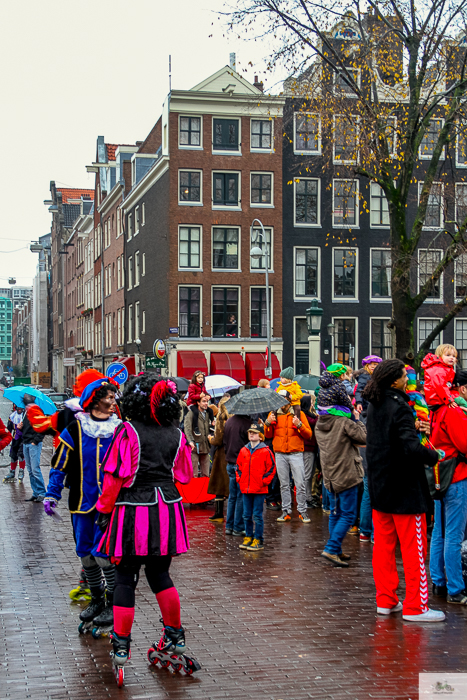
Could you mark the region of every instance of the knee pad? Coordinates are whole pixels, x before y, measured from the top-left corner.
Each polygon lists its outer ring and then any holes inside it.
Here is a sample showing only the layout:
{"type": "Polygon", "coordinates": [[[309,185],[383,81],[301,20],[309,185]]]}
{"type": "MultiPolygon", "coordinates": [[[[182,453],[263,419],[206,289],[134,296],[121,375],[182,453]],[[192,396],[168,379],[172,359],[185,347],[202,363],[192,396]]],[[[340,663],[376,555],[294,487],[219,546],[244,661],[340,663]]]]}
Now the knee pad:
{"type": "Polygon", "coordinates": [[[96,560],[92,554],[90,554],[83,557],[81,557],[81,562],[83,566],[84,567],[91,568],[97,565],[96,560]]]}

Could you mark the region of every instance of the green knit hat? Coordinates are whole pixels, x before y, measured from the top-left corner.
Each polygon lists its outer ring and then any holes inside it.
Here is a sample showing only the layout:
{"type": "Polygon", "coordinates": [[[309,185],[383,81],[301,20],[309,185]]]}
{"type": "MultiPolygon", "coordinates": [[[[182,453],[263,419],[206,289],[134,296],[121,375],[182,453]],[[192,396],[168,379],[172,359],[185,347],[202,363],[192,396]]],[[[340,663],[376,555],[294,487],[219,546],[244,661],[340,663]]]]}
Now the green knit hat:
{"type": "Polygon", "coordinates": [[[333,375],[337,377],[339,377],[347,372],[347,368],[343,365],[340,363],[335,363],[329,366],[328,365],[327,371],[333,375]]]}
{"type": "Polygon", "coordinates": [[[288,380],[292,381],[295,375],[295,373],[293,367],[288,367],[283,369],[280,373],[280,377],[282,377],[288,380]]]}

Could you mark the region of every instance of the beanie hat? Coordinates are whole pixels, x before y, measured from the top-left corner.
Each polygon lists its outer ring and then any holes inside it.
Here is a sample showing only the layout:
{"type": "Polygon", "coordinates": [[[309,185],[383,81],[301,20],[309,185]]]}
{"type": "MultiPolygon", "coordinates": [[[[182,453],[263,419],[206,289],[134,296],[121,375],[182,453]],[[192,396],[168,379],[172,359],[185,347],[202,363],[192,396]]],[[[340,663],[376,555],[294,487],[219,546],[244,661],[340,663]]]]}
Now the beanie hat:
{"type": "Polygon", "coordinates": [[[382,358],[376,355],[369,355],[362,359],[362,366],[364,366],[367,364],[374,363],[378,363],[378,364],[382,362],[382,358]]]}
{"type": "Polygon", "coordinates": [[[282,377],[291,381],[293,380],[295,373],[293,367],[289,366],[291,367],[284,368],[280,373],[280,377],[282,377]]]}
{"type": "Polygon", "coordinates": [[[327,371],[333,375],[334,376],[339,377],[347,372],[347,367],[343,365],[340,363],[335,363],[329,366],[328,365],[327,371]]]}

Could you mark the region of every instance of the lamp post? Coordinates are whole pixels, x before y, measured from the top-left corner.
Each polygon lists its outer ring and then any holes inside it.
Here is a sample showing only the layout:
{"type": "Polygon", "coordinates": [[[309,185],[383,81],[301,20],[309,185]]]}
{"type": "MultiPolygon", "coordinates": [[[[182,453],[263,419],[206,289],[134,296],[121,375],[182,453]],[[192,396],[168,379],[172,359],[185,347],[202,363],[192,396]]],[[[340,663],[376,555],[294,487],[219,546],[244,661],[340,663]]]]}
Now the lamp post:
{"type": "Polygon", "coordinates": [[[308,339],[309,345],[309,373],[318,376],[320,375],[320,364],[321,330],[323,313],[323,309],[318,306],[318,300],[313,300],[310,307],[305,311],[309,335],[308,339]]]}
{"type": "MultiPolygon", "coordinates": [[[[253,235],[253,228],[256,221],[262,229],[256,233],[262,238],[264,251],[258,246],[254,246],[250,251],[250,257],[253,259],[259,259],[264,256],[265,258],[265,273],[266,295],[266,319],[267,341],[267,365],[265,371],[265,375],[269,380],[272,375],[271,339],[270,312],[269,283],[269,277],[268,273],[269,265],[269,256],[267,238],[263,224],[259,219],[255,218],[251,225],[251,232],[253,235]]],[[[261,322],[261,307],[260,309],[260,324],[261,322]]]]}
{"type": "Polygon", "coordinates": [[[137,337],[134,342],[137,347],[137,353],[135,356],[135,370],[136,374],[138,374],[140,370],[140,350],[141,340],[137,337]]]}

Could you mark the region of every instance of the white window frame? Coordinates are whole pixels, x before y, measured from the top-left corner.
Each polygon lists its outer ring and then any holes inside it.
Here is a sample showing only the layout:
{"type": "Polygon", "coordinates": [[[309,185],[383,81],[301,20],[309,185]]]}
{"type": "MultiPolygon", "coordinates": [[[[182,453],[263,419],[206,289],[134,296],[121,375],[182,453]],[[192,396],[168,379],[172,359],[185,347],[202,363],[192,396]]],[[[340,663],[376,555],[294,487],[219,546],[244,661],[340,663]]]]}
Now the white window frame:
{"type": "Polygon", "coordinates": [[[465,145],[466,151],[464,158],[466,159],[464,161],[460,161],[459,158],[459,141],[461,134],[458,132],[456,136],[456,167],[459,168],[463,169],[467,168],[467,134],[462,135],[465,141],[465,145]]]}
{"type": "MultiPolygon", "coordinates": [[[[422,160],[431,160],[432,156],[432,154],[427,154],[423,155],[422,152],[422,143],[420,143],[419,150],[419,159],[422,160]]],[[[431,120],[429,121],[436,121],[441,122],[441,127],[440,131],[443,129],[445,121],[443,118],[434,117],[429,119],[431,120]]],[[[445,148],[444,146],[442,152],[440,156],[440,160],[444,160],[445,158],[445,148]]],[[[436,147],[436,143],[434,147],[435,149],[436,147]]]]}
{"type": "Polygon", "coordinates": [[[359,180],[356,178],[333,178],[332,183],[332,227],[335,229],[356,229],[360,227],[359,216],[359,205],[360,199],[359,184],[359,180]],[[355,195],[356,224],[347,224],[346,223],[338,224],[334,222],[335,204],[334,205],[335,197],[335,182],[354,182],[356,186],[355,195]]]}
{"type": "Polygon", "coordinates": [[[143,202],[141,206],[141,226],[144,226],[145,224],[146,217],[145,214],[145,202],[143,202]]]}
{"type": "MultiPolygon", "coordinates": [[[[457,190],[458,186],[467,188],[467,182],[457,182],[459,183],[455,183],[455,220],[460,226],[462,222],[459,221],[458,214],[458,199],[457,190]]],[[[464,167],[467,167],[467,163],[466,161],[466,166],[464,167]]]]}
{"type": "Polygon", "coordinates": [[[133,306],[131,303],[128,307],[128,314],[127,335],[127,342],[129,343],[133,342],[133,320],[134,322],[133,315],[133,306]]]}
{"type": "MultiPolygon", "coordinates": [[[[200,224],[190,224],[184,223],[178,225],[178,233],[177,246],[178,250],[177,257],[178,271],[181,272],[192,271],[199,272],[203,272],[203,226],[200,224]],[[199,267],[181,267],[180,262],[180,232],[181,228],[198,228],[200,231],[200,248],[199,259],[200,263],[199,267]]],[[[144,260],[144,275],[146,271],[146,264],[145,255],[143,252],[144,260]]]]}
{"type": "Polygon", "coordinates": [[[386,316],[371,316],[369,319],[369,353],[372,354],[372,321],[375,320],[380,320],[389,322],[391,319],[390,320],[390,315],[386,316]]]}
{"type": "Polygon", "coordinates": [[[298,177],[294,178],[293,187],[293,215],[294,227],[303,228],[321,228],[321,178],[303,177],[298,177]],[[317,193],[318,206],[317,213],[317,217],[318,221],[316,224],[304,223],[297,223],[296,218],[296,189],[298,182],[303,180],[310,180],[318,182],[317,193]]]}
{"type": "MultiPolygon", "coordinates": [[[[417,251],[417,293],[419,293],[421,288],[420,281],[420,253],[425,252],[439,252],[441,255],[441,260],[444,252],[442,249],[428,248],[419,248],[417,251]]],[[[440,294],[440,299],[427,297],[427,299],[423,302],[426,304],[440,304],[444,303],[444,271],[439,278],[440,294]]]]}
{"type": "MultiPolygon", "coordinates": [[[[214,339],[213,332],[213,294],[214,288],[238,288],[238,309],[237,328],[238,330],[237,337],[232,340],[237,340],[241,338],[240,332],[241,324],[242,298],[242,286],[235,284],[211,284],[211,306],[210,311],[211,335],[214,339]]],[[[187,284],[182,286],[188,286],[187,284]]],[[[219,338],[216,335],[215,338],[219,338]]]]}
{"type": "Polygon", "coordinates": [[[242,171],[238,170],[213,169],[211,172],[211,202],[212,210],[227,211],[242,211],[242,199],[241,195],[242,191],[241,189],[242,183],[242,171]],[[238,202],[239,202],[237,206],[223,205],[215,204],[213,199],[214,189],[214,185],[213,180],[216,173],[223,174],[234,174],[238,175],[238,202]]]}
{"type": "Polygon", "coordinates": [[[200,114],[196,114],[180,113],[178,120],[178,148],[181,150],[203,150],[203,116],[200,114]],[[182,145],[180,142],[180,133],[181,119],[182,117],[187,118],[200,118],[200,146],[192,145],[182,145]]]}
{"type": "MultiPolygon", "coordinates": [[[[211,225],[211,271],[215,272],[228,273],[234,272],[235,273],[241,272],[241,254],[242,232],[241,226],[235,225],[221,224],[211,225]],[[238,230],[238,267],[234,269],[220,268],[215,268],[213,262],[214,255],[213,254],[214,247],[213,244],[213,233],[215,228],[224,228],[222,229],[230,228],[238,230]]],[[[214,285],[217,286],[227,286],[231,287],[236,285],[224,284],[226,285],[214,285]]]]}
{"type": "Polygon", "coordinates": [[[321,300],[321,246],[297,245],[293,247],[293,300],[296,302],[300,302],[304,301],[307,302],[316,299],[320,302],[321,300]],[[299,249],[301,250],[306,249],[317,250],[318,252],[317,262],[318,266],[317,285],[317,296],[308,295],[302,296],[296,296],[296,256],[299,249]]]}
{"type": "Polygon", "coordinates": [[[180,168],[178,171],[178,206],[187,206],[196,207],[203,206],[203,170],[195,168],[180,168]],[[183,172],[195,172],[200,174],[200,201],[184,201],[180,199],[180,174],[183,172]]]}
{"type": "MultiPolygon", "coordinates": [[[[442,318],[436,317],[426,317],[422,316],[417,318],[417,352],[419,349],[421,344],[420,335],[420,321],[432,321],[441,322],[442,318]]],[[[443,339],[444,331],[441,331],[439,337],[439,344],[443,344],[443,339]]]]}
{"type": "Polygon", "coordinates": [[[232,116],[231,117],[226,114],[212,116],[211,127],[211,146],[213,155],[223,155],[242,156],[242,136],[241,132],[242,126],[242,120],[240,117],[232,116]],[[221,119],[232,121],[237,119],[238,123],[238,151],[229,150],[223,151],[214,149],[214,120],[221,119]]]}
{"type": "Polygon", "coordinates": [[[250,152],[259,153],[274,153],[274,127],[275,119],[273,118],[251,117],[250,120],[250,152]],[[271,145],[269,149],[265,148],[256,148],[251,146],[252,140],[252,121],[269,121],[271,124],[271,145]]]}
{"type": "Polygon", "coordinates": [[[140,223],[139,218],[140,210],[139,206],[136,206],[134,211],[135,219],[135,227],[134,236],[138,235],[139,231],[140,223]]]}
{"type": "Polygon", "coordinates": [[[129,213],[127,217],[127,241],[131,240],[133,236],[133,220],[132,213],[129,213]]]}
{"type": "MultiPolygon", "coordinates": [[[[296,324],[296,320],[306,320],[306,316],[300,315],[294,315],[293,318],[293,362],[294,372],[296,372],[296,349],[307,349],[309,354],[309,342],[305,343],[297,343],[296,324]]],[[[310,359],[308,355],[308,366],[310,359]]]]}
{"type": "MultiPolygon", "coordinates": [[[[343,97],[353,99],[357,98],[357,94],[350,90],[350,85],[348,92],[337,86],[337,76],[341,73],[345,75],[344,69],[338,69],[333,75],[333,90],[335,95],[343,97]]],[[[353,73],[357,72],[357,80],[355,81],[358,87],[361,88],[361,69],[352,67],[345,67],[348,72],[353,73]]]]}
{"type": "Polygon", "coordinates": [[[146,254],[144,251],[142,254],[142,262],[141,275],[142,277],[145,276],[146,272],[146,254]]]}
{"type": "Polygon", "coordinates": [[[134,253],[134,268],[133,272],[134,280],[134,287],[138,287],[140,283],[141,276],[140,265],[140,252],[139,250],[134,253]]]}
{"type": "MultiPolygon", "coordinates": [[[[331,273],[332,295],[332,301],[340,303],[355,303],[359,301],[359,248],[351,245],[336,246],[332,248],[332,268],[331,273]],[[352,250],[356,251],[355,260],[355,297],[336,297],[334,294],[334,259],[335,251],[339,250],[352,250]]],[[[346,318],[344,315],[338,318],[346,318]]],[[[353,318],[353,316],[349,316],[348,318],[353,318]]]]}
{"type": "Polygon", "coordinates": [[[141,328],[141,334],[145,334],[146,332],[146,311],[144,310],[142,311],[141,328]]]}
{"type": "Polygon", "coordinates": [[[133,257],[129,256],[127,260],[127,271],[128,269],[127,280],[128,284],[127,289],[129,292],[133,287],[133,257]]]}
{"type": "Polygon", "coordinates": [[[293,138],[294,154],[299,155],[310,155],[310,156],[322,154],[322,122],[321,117],[319,113],[309,112],[294,112],[293,127],[293,138]],[[297,146],[297,116],[307,116],[318,117],[318,146],[317,150],[299,150],[297,146]]]}
{"type": "Polygon", "coordinates": [[[456,348],[457,348],[459,355],[459,357],[462,352],[467,352],[467,350],[465,350],[459,346],[459,341],[457,335],[457,330],[458,324],[460,324],[463,322],[467,322],[467,318],[465,317],[461,317],[459,318],[455,318],[454,321],[454,343],[456,348]]]}
{"type": "Polygon", "coordinates": [[[259,171],[250,171],[250,208],[275,208],[274,197],[274,172],[268,171],[259,171]],[[271,203],[252,202],[252,175],[269,175],[271,178],[271,203]]]}
{"type": "MultiPolygon", "coordinates": [[[[251,285],[249,293],[249,337],[252,338],[251,333],[252,322],[251,318],[252,314],[252,295],[251,293],[253,289],[266,289],[265,283],[262,285],[251,285]]],[[[270,291],[270,319],[271,337],[273,337],[274,302],[274,287],[270,283],[269,287],[270,291]]],[[[258,336],[259,339],[263,339],[263,336],[258,336]]]]}
{"type": "Polygon", "coordinates": [[[134,305],[134,335],[135,339],[139,339],[140,335],[140,303],[138,300],[134,305]]]}
{"type": "Polygon", "coordinates": [[[360,120],[358,115],[349,115],[355,120],[356,128],[356,156],[355,160],[343,160],[339,158],[336,158],[336,126],[338,118],[344,118],[345,121],[345,115],[339,114],[334,114],[333,117],[333,136],[332,140],[333,144],[333,164],[340,165],[357,165],[359,161],[359,136],[360,126],[359,124],[360,120]]]}
{"type": "MultiPolygon", "coordinates": [[[[387,197],[379,184],[373,181],[370,181],[369,186],[370,201],[369,202],[370,226],[371,229],[390,229],[390,223],[386,224],[375,224],[371,222],[371,216],[372,208],[371,210],[372,189],[374,186],[379,187],[380,190],[387,203],[388,203],[387,197]]],[[[389,217],[389,204],[388,206],[388,219],[389,217]]]]}
{"type": "MultiPolygon", "coordinates": [[[[432,231],[438,231],[444,224],[444,205],[445,201],[444,196],[444,183],[438,181],[434,181],[431,186],[440,186],[441,190],[440,220],[439,226],[427,226],[424,222],[422,228],[423,230],[432,231]]],[[[424,181],[418,181],[418,205],[419,207],[420,201],[421,190],[423,189],[424,181]]],[[[431,194],[431,188],[430,191],[431,194]]]]}
{"type": "MultiPolygon", "coordinates": [[[[390,294],[388,297],[373,297],[372,292],[372,257],[373,251],[380,251],[391,252],[389,248],[379,247],[370,247],[369,252],[370,252],[369,261],[370,265],[369,274],[369,294],[370,302],[379,303],[392,303],[392,298],[390,294]]],[[[377,317],[371,317],[374,318],[379,318],[377,317]]]]}
{"type": "MultiPolygon", "coordinates": [[[[359,365],[359,317],[354,315],[347,315],[341,314],[331,317],[331,323],[335,325],[336,320],[355,320],[355,346],[354,361],[354,365],[353,369],[358,369],[359,365]]],[[[331,337],[332,343],[331,354],[331,358],[334,363],[335,339],[336,329],[331,337]]]]}
{"type": "MultiPolygon", "coordinates": [[[[271,233],[270,242],[269,269],[269,274],[274,273],[274,226],[265,225],[264,228],[267,233],[269,229],[271,233]]],[[[257,231],[261,229],[256,225],[253,231],[249,226],[250,244],[250,251],[253,246],[258,244],[262,242],[261,240],[253,242],[253,234],[257,231]]],[[[265,267],[261,268],[256,268],[252,267],[252,259],[249,255],[250,263],[250,273],[256,273],[265,274],[265,267]]]]}
{"type": "Polygon", "coordinates": [[[454,297],[455,303],[459,302],[460,300],[464,298],[465,297],[460,296],[460,297],[456,295],[457,283],[457,278],[458,274],[457,267],[459,261],[465,256],[466,262],[467,264],[467,253],[464,253],[456,258],[455,257],[454,264],[454,297]]]}
{"type": "MultiPolygon", "coordinates": [[[[186,336],[181,336],[181,340],[186,340],[188,341],[202,338],[203,318],[203,285],[197,284],[184,283],[182,284],[178,284],[177,291],[177,325],[180,329],[180,288],[184,288],[187,287],[191,288],[195,288],[195,287],[200,289],[200,305],[199,332],[200,330],[199,336],[188,337],[186,336]]],[[[211,327],[211,336],[212,334],[212,325],[211,327]]],[[[211,307],[212,305],[212,298],[211,300],[211,307]]],[[[212,309],[211,311],[211,318],[212,316],[212,309]]]]}
{"type": "MultiPolygon", "coordinates": [[[[398,124],[397,116],[393,115],[387,115],[387,121],[393,121],[393,134],[392,147],[389,151],[389,155],[391,158],[395,158],[397,153],[397,122],[398,124]]],[[[390,141],[391,140],[387,139],[389,145],[390,141]]]]}

